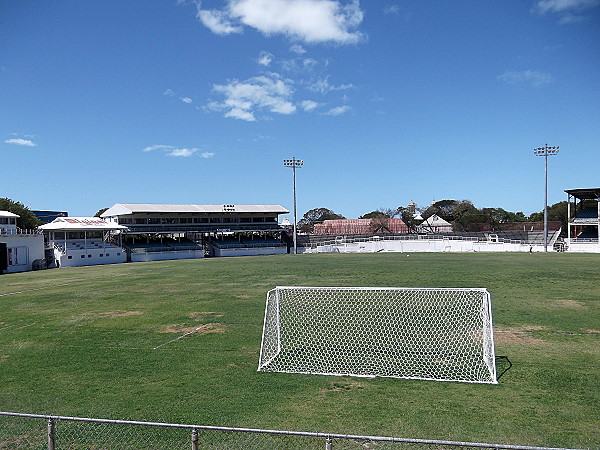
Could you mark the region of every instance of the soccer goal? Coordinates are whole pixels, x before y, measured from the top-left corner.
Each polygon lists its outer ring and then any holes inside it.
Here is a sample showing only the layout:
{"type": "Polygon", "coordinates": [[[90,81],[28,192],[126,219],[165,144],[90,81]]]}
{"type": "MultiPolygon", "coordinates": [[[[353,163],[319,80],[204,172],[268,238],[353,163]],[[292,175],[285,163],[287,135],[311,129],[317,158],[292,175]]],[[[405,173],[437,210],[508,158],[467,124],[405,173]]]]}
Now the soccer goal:
{"type": "Polygon", "coordinates": [[[412,288],[276,287],[267,294],[259,367],[258,371],[368,377],[376,376],[414,379],[497,384],[492,326],[490,293],[484,288],[412,288]]]}

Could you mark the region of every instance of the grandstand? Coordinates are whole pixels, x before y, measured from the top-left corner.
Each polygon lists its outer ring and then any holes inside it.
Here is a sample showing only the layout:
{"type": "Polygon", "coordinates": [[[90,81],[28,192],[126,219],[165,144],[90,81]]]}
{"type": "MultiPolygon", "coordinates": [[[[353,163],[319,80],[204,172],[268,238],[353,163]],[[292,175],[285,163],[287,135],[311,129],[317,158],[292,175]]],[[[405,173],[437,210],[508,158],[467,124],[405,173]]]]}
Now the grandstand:
{"type": "Polygon", "coordinates": [[[47,247],[51,252],[50,262],[46,267],[69,267],[119,263],[126,262],[126,254],[122,248],[121,239],[122,233],[127,227],[112,223],[108,223],[96,217],[57,217],[51,222],[37,228],[45,233],[47,247]]]}
{"type": "Polygon", "coordinates": [[[108,222],[127,227],[123,235],[123,244],[128,256],[128,261],[147,261],[154,260],[200,258],[206,256],[233,256],[288,253],[287,236],[284,229],[278,224],[278,215],[290,212],[279,205],[236,205],[232,204],[216,205],[186,204],[143,204],[117,203],[100,215],[108,222]]]}
{"type": "Polygon", "coordinates": [[[600,188],[590,188],[586,189],[577,189],[565,190],[568,196],[568,228],[566,244],[568,251],[577,252],[592,252],[596,253],[600,252],[600,188]]]}

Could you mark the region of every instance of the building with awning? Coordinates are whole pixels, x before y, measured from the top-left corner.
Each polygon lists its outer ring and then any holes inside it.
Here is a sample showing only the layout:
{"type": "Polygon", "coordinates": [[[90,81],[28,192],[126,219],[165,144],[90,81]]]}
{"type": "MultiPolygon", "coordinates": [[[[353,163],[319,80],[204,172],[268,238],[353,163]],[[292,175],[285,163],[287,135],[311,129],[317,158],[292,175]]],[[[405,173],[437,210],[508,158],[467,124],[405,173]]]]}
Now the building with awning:
{"type": "Polygon", "coordinates": [[[189,251],[201,249],[206,256],[243,256],[288,253],[288,246],[285,240],[285,229],[279,225],[279,215],[288,214],[288,210],[279,205],[260,204],[164,204],[117,203],[102,213],[101,217],[108,222],[126,226],[123,245],[127,250],[131,261],[145,261],[163,259],[199,258],[198,254],[186,256],[180,250],[189,251]]]}
{"type": "Polygon", "coordinates": [[[50,267],[66,267],[121,263],[127,261],[127,257],[122,245],[122,236],[127,227],[115,223],[111,223],[96,217],[59,217],[49,223],[38,227],[45,235],[47,244],[53,251],[53,260],[50,267]]]}
{"type": "Polygon", "coordinates": [[[583,189],[575,189],[565,190],[568,196],[568,228],[566,245],[568,251],[577,252],[586,252],[600,253],[600,188],[585,188],[583,189]]]}

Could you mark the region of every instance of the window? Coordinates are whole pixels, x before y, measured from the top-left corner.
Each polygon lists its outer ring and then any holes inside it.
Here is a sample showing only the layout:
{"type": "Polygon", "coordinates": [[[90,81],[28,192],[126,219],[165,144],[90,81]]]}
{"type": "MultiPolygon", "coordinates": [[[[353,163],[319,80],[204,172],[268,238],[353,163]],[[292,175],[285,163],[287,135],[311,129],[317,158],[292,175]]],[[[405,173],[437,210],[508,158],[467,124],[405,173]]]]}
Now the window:
{"type": "Polygon", "coordinates": [[[136,218],[135,220],[135,224],[147,224],[148,222],[149,221],[145,218],[136,218]]]}
{"type": "Polygon", "coordinates": [[[29,260],[28,255],[28,247],[13,247],[7,249],[8,257],[8,265],[13,266],[27,264],[29,260]]]}
{"type": "Polygon", "coordinates": [[[72,259],[72,255],[68,255],[67,259],[72,259]]]}

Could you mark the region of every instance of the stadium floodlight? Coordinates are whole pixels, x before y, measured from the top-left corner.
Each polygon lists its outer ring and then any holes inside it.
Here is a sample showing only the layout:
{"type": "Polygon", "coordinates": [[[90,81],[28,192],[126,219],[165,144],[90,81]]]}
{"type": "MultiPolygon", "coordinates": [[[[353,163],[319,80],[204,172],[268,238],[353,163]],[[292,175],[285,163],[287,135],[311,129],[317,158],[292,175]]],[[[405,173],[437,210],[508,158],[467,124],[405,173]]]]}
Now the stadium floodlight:
{"type": "Polygon", "coordinates": [[[293,176],[293,204],[294,212],[293,235],[293,253],[297,255],[297,218],[296,195],[296,169],[303,167],[303,160],[297,160],[294,156],[292,159],[288,159],[284,160],[284,167],[292,168],[293,176]]]}
{"type": "Polygon", "coordinates": [[[365,377],[381,377],[497,384],[492,324],[491,294],[485,289],[481,288],[311,287],[278,287],[268,292],[258,371],[365,377]]]}
{"type": "Polygon", "coordinates": [[[548,156],[555,155],[559,153],[559,146],[550,146],[546,143],[544,147],[534,148],[534,156],[543,156],[545,159],[545,190],[544,213],[544,251],[547,252],[548,230],[548,207],[547,209],[548,201],[548,156]]]}

